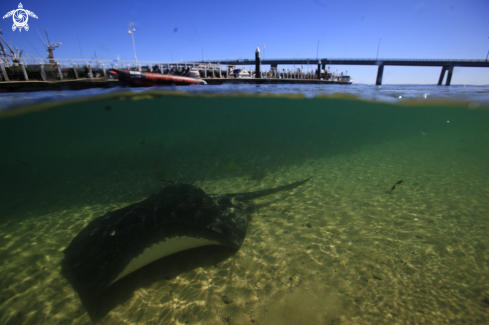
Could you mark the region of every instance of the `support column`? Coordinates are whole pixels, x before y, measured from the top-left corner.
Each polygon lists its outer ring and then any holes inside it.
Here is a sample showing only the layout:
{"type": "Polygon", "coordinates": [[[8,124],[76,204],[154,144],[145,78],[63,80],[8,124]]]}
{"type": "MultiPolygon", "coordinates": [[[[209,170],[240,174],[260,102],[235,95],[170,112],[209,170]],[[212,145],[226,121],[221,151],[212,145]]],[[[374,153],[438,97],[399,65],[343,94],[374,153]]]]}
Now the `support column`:
{"type": "Polygon", "coordinates": [[[448,86],[450,86],[452,76],[453,72],[453,66],[449,66],[451,67],[448,67],[448,72],[445,85],[448,86]]]}
{"type": "Polygon", "coordinates": [[[57,67],[59,75],[59,79],[62,80],[63,80],[63,77],[61,68],[59,63],[58,62],[57,67]]]}
{"type": "Polygon", "coordinates": [[[255,74],[256,74],[255,78],[261,78],[261,70],[260,66],[261,64],[260,55],[260,51],[258,46],[255,52],[255,74]]]}
{"type": "Polygon", "coordinates": [[[102,70],[104,78],[107,78],[105,66],[106,65],[102,64],[102,70]]]}
{"type": "Polygon", "coordinates": [[[3,78],[4,76],[5,81],[9,81],[8,75],[6,71],[5,65],[2,61],[2,63],[0,63],[0,68],[2,72],[3,78]]]}
{"type": "Polygon", "coordinates": [[[46,81],[47,77],[46,79],[46,74],[44,70],[44,64],[41,63],[40,66],[40,74],[42,81],[46,81]]]}
{"type": "Polygon", "coordinates": [[[443,66],[441,71],[438,83],[438,85],[442,85],[442,84],[446,70],[447,70],[447,67],[443,66]]]}
{"type": "Polygon", "coordinates": [[[278,64],[271,64],[270,72],[273,72],[272,78],[278,78],[278,64]]]}
{"type": "Polygon", "coordinates": [[[91,78],[93,77],[92,73],[92,69],[90,64],[87,64],[88,72],[88,77],[91,78]]]}
{"type": "Polygon", "coordinates": [[[73,65],[73,70],[75,79],[79,79],[79,77],[76,64],[74,62],[73,65]]]}
{"type": "Polygon", "coordinates": [[[318,62],[317,71],[317,79],[320,80],[321,78],[321,61],[318,62]]]}
{"type": "Polygon", "coordinates": [[[29,80],[25,66],[21,61],[20,65],[24,76],[24,80],[28,81],[29,80]]]}
{"type": "Polygon", "coordinates": [[[384,69],[384,65],[382,64],[378,66],[378,71],[376,81],[376,85],[381,85],[382,83],[383,73],[384,69]]]}

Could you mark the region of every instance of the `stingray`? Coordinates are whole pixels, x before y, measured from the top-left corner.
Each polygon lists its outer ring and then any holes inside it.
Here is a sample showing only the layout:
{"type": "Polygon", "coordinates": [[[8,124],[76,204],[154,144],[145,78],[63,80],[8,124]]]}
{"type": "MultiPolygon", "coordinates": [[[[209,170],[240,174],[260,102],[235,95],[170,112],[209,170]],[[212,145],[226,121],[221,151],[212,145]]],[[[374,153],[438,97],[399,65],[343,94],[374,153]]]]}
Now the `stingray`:
{"type": "Polygon", "coordinates": [[[138,269],[163,257],[185,250],[208,245],[222,245],[239,251],[246,235],[249,218],[255,207],[251,200],[282,191],[290,190],[306,183],[311,178],[283,186],[252,192],[228,194],[206,194],[201,188],[188,184],[173,184],[165,187],[142,201],[108,213],[91,221],[71,242],[64,251],[63,272],[75,288],[81,295],[95,297],[116,281],[138,269]]]}

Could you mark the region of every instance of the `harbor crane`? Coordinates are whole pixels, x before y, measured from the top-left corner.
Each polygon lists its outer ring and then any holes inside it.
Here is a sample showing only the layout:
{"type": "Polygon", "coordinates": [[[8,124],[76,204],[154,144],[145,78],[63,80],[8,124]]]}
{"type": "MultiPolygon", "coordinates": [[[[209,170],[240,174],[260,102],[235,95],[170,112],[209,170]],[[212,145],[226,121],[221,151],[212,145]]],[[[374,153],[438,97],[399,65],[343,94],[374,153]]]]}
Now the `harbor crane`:
{"type": "MultiPolygon", "coordinates": [[[[23,52],[23,50],[22,50],[18,53],[15,52],[4,39],[0,36],[0,41],[3,41],[10,51],[10,54],[8,54],[3,46],[2,42],[0,42],[0,53],[3,57],[2,59],[0,56],[0,61],[4,62],[8,67],[9,65],[9,56],[15,66],[17,64],[20,62],[20,58],[23,52]]],[[[0,30],[0,34],[3,34],[1,28],[0,30]]]]}
{"type": "Polygon", "coordinates": [[[47,43],[45,42],[39,33],[38,31],[38,33],[45,47],[48,52],[48,58],[50,61],[50,63],[56,63],[54,60],[54,56],[53,51],[54,49],[60,47],[58,46],[63,44],[61,42],[55,43],[51,43],[48,36],[47,29],[44,29],[46,35],[47,43]]]}

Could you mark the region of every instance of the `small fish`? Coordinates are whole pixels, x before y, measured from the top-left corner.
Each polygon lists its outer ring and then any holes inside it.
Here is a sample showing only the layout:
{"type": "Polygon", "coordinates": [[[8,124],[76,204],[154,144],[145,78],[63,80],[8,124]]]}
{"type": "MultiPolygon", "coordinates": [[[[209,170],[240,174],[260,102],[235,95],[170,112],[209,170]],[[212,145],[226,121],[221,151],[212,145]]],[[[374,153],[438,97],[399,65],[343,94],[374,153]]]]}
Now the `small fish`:
{"type": "Polygon", "coordinates": [[[432,138],[432,139],[436,139],[436,136],[432,135],[433,134],[428,134],[422,131],[420,131],[421,135],[432,138]]]}
{"type": "Polygon", "coordinates": [[[178,183],[176,181],[172,180],[161,179],[161,181],[168,183],[174,184],[178,183]]]}
{"type": "Polygon", "coordinates": [[[154,148],[154,145],[149,144],[145,143],[145,140],[144,140],[138,144],[140,144],[140,145],[150,148],[154,148]]]}
{"type": "Polygon", "coordinates": [[[18,159],[16,159],[16,161],[30,168],[30,169],[34,169],[32,166],[25,162],[18,159]]]}
{"type": "Polygon", "coordinates": [[[395,183],[391,189],[392,192],[394,189],[395,189],[396,185],[400,184],[404,181],[403,180],[399,180],[396,184],[395,183]]]}

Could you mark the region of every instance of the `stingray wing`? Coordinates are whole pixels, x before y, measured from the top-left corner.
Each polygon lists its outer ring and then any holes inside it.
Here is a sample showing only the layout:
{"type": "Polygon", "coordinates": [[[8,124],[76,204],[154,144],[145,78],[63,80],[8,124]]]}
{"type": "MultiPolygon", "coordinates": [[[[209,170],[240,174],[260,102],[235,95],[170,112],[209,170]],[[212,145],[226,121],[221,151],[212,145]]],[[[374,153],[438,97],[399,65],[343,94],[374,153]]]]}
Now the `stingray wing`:
{"type": "Polygon", "coordinates": [[[17,10],[13,10],[7,13],[7,14],[3,16],[3,19],[7,18],[13,15],[13,13],[17,10]]]}
{"type": "MultiPolygon", "coordinates": [[[[246,235],[248,221],[246,212],[233,205],[232,199],[226,196],[209,196],[201,189],[189,184],[175,184],[166,187],[142,201],[108,213],[91,221],[71,242],[64,251],[63,273],[81,295],[96,296],[117,279],[134,259],[144,254],[146,249],[158,244],[163,250],[167,249],[174,253],[188,248],[182,246],[173,250],[172,245],[177,246],[171,239],[184,243],[189,238],[203,239],[238,250],[246,235]]],[[[161,258],[170,253],[162,253],[161,258]]]]}
{"type": "Polygon", "coordinates": [[[28,15],[32,17],[37,19],[38,17],[36,14],[31,11],[25,10],[28,15]]]}

